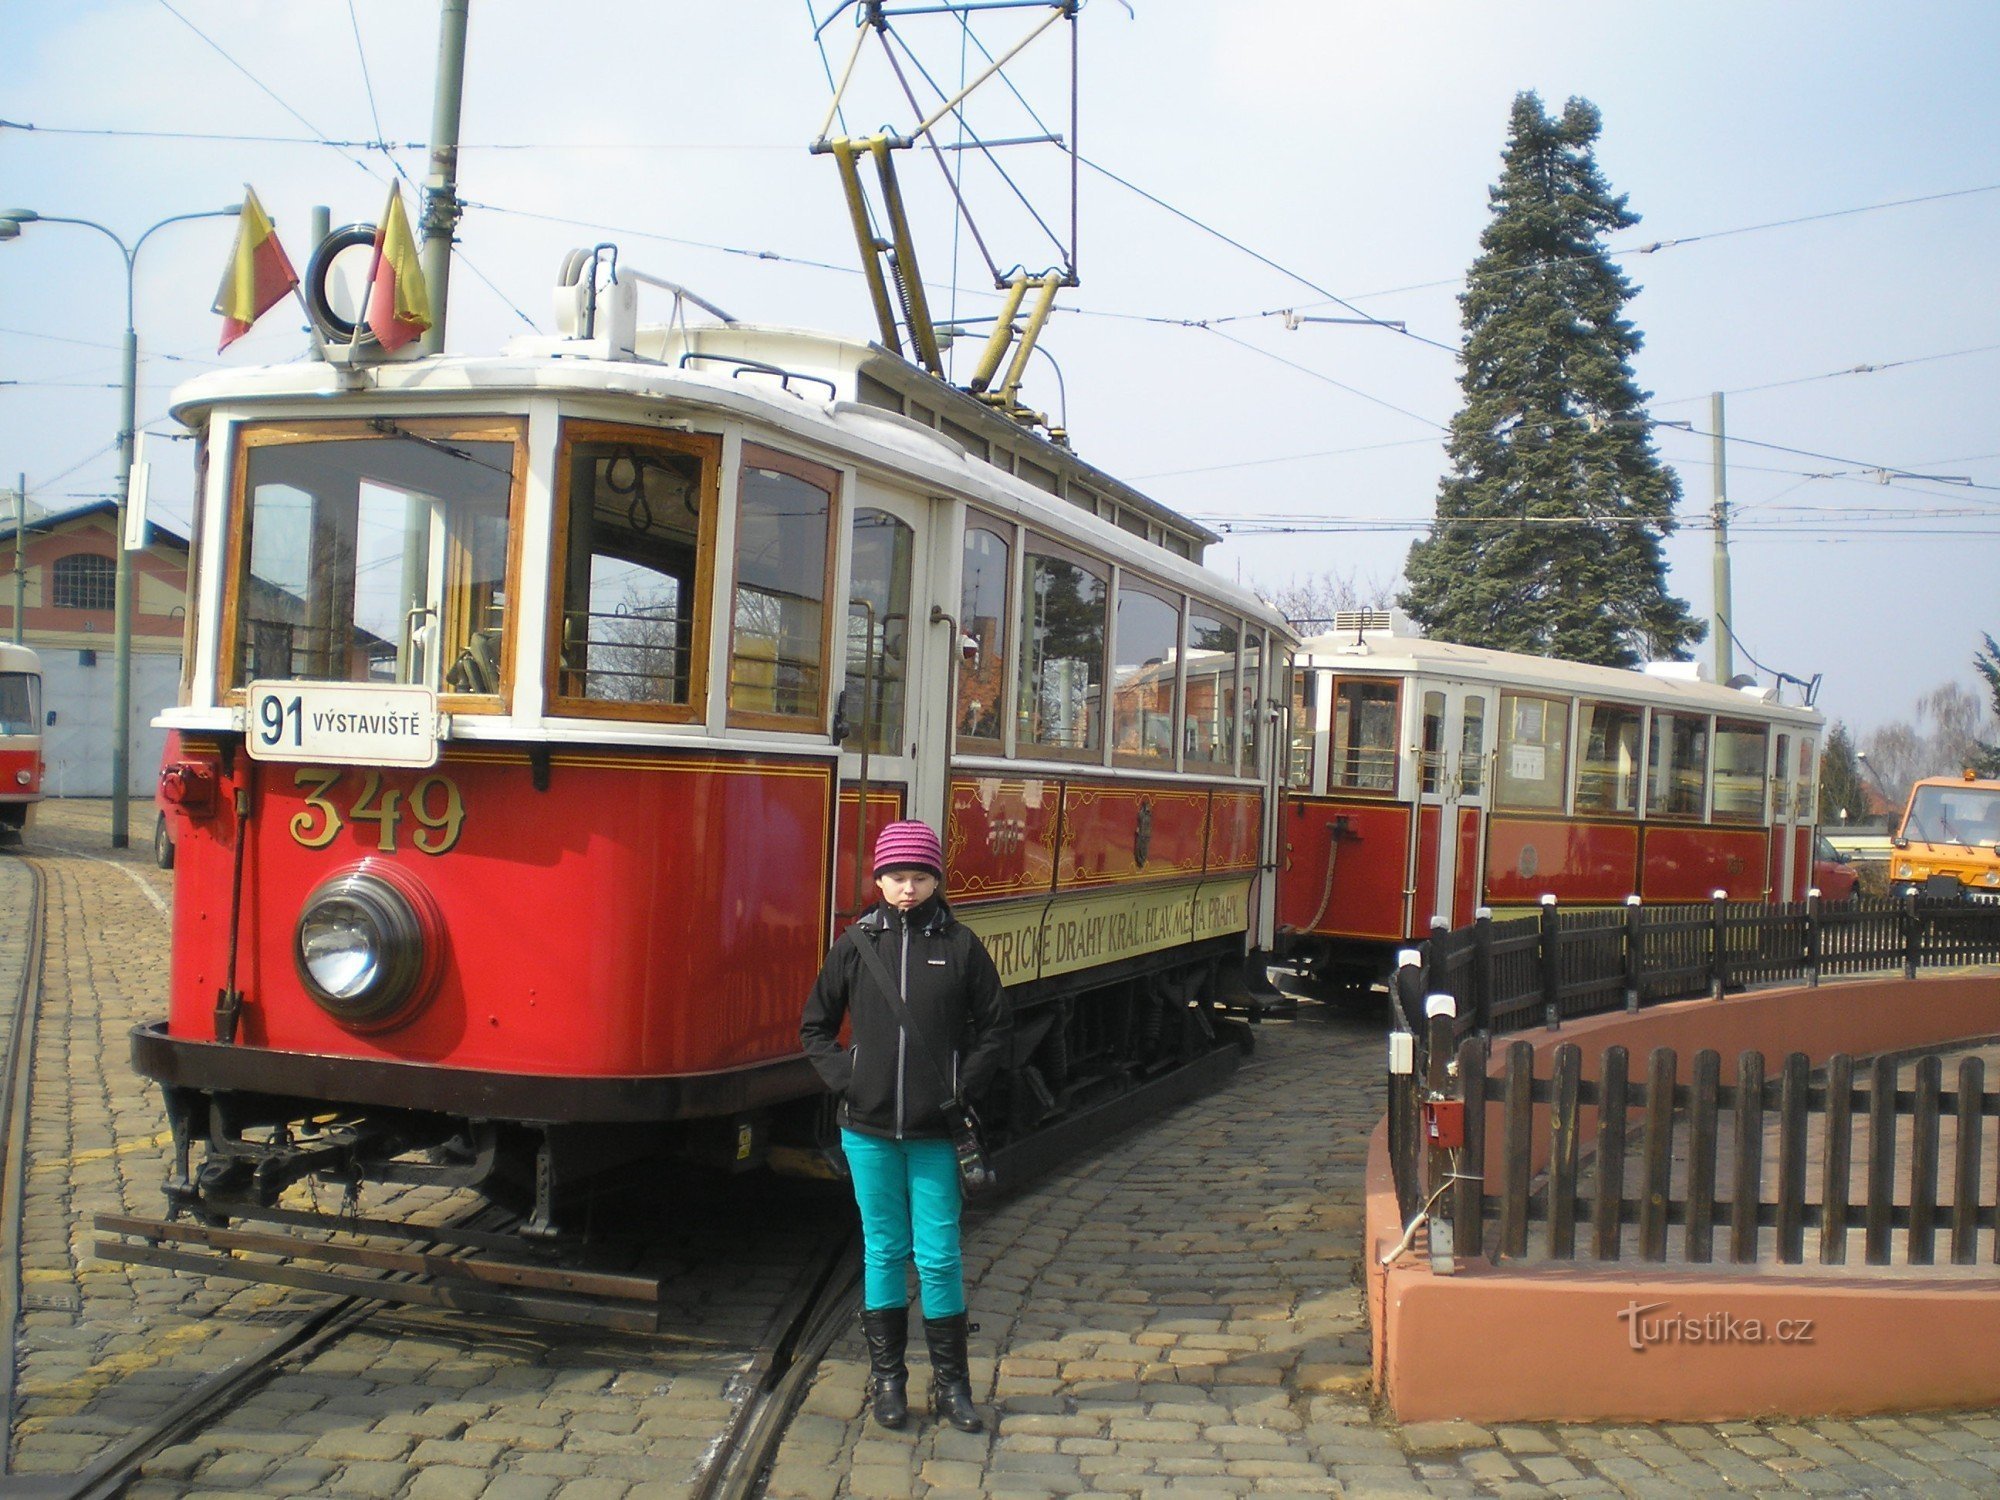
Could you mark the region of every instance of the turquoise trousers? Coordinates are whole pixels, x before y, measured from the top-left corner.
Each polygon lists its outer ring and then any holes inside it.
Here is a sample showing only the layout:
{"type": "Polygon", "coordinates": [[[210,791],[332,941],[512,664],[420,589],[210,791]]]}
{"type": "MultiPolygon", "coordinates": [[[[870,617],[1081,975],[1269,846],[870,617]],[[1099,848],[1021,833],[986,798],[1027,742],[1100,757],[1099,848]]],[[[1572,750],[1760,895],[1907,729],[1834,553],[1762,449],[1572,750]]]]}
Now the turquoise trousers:
{"type": "Polygon", "coordinates": [[[863,1228],[864,1306],[867,1310],[907,1306],[906,1267],[914,1258],[918,1271],[924,1317],[935,1319],[965,1312],[959,1225],[962,1199],[954,1149],[949,1140],[883,1138],[843,1129],[840,1133],[863,1228]]]}

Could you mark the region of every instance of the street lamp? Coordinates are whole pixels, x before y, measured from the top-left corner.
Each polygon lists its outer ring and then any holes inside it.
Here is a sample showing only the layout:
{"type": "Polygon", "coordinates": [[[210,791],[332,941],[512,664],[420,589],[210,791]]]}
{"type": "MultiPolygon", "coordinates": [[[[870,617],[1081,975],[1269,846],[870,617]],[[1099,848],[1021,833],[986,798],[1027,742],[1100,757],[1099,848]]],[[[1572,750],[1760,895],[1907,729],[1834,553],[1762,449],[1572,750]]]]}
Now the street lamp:
{"type": "Polygon", "coordinates": [[[206,218],[239,216],[241,204],[228,208],[175,215],[152,224],[129,245],[116,232],[101,224],[81,218],[41,214],[31,209],[0,209],[0,241],[18,238],[24,225],[39,223],[67,224],[94,230],[112,241],[124,259],[126,312],[121,389],[120,460],[116,508],[115,635],[114,726],[111,847],[122,848],[129,844],[130,703],[132,627],[132,561],[124,543],[136,433],[137,343],[134,314],[136,261],[139,251],[155,232],[172,224],[206,218]]]}

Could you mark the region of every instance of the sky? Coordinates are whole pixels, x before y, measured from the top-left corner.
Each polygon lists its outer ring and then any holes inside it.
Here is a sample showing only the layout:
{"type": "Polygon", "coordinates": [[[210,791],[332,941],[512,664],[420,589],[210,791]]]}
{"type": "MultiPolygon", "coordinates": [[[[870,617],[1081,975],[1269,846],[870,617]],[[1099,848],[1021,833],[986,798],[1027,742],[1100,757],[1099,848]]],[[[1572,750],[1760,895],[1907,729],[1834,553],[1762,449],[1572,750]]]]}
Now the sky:
{"type": "MultiPolygon", "coordinates": [[[[1736,669],[1822,679],[1818,707],[1866,734],[1947,681],[1985,692],[1971,665],[1983,632],[1999,634],[2000,492],[2000,89],[2000,6],[1964,3],[1379,4],[1316,0],[1090,0],[1078,17],[1078,119],[1070,123],[1068,28],[1057,24],[967,106],[969,127],[986,141],[1059,132],[1077,150],[1076,288],[1064,291],[1023,397],[1064,421],[1081,456],[1226,534],[1208,564],[1260,590],[1333,573],[1382,600],[1432,513],[1457,391],[1458,295],[1485,222],[1513,96],[1532,88],[1552,111],[1579,94],[1602,110],[1599,166],[1643,222],[1610,241],[1638,291],[1627,312],[1646,337],[1634,368],[1654,418],[1657,447],[1684,487],[1668,585],[1704,619],[1711,609],[1712,393],[1724,393],[1736,669]],[[1407,329],[1286,321],[1356,310],[1407,329]]],[[[469,202],[451,285],[447,348],[473,354],[552,323],[550,290],[567,249],[612,240],[627,264],[687,285],[739,318],[872,337],[873,323],[833,162],[809,151],[856,33],[835,0],[471,0],[459,188],[469,202]]],[[[129,241],[164,217],[231,205],[251,183],[303,269],[312,206],[328,205],[335,225],[376,220],[398,169],[420,182],[432,115],[437,8],[412,0],[0,0],[9,82],[0,103],[0,205],[97,221],[129,241]]],[[[113,493],[125,267],[106,237],[45,222],[0,245],[0,488],[24,473],[33,502],[59,509],[113,493]]],[[[303,358],[302,317],[283,304],[219,358],[212,303],[234,227],[219,217],[166,227],[146,240],[134,278],[142,427],[164,435],[172,386],[206,369],[303,358]]],[[[1046,143],[996,148],[1006,179],[966,152],[965,195],[996,266],[1040,271],[1066,257],[1071,211],[1067,155],[1046,143]]],[[[920,259],[938,317],[992,316],[992,278],[924,155],[904,154],[920,259]]],[[[871,44],[843,101],[849,131],[910,127],[913,112],[871,44]]],[[[917,64],[949,90],[985,65],[949,17],[898,21],[917,64]]],[[[186,516],[190,444],[153,444],[159,519],[186,516]]],[[[978,15],[976,41],[1001,52],[1042,19],[1030,9],[978,15]]]]}

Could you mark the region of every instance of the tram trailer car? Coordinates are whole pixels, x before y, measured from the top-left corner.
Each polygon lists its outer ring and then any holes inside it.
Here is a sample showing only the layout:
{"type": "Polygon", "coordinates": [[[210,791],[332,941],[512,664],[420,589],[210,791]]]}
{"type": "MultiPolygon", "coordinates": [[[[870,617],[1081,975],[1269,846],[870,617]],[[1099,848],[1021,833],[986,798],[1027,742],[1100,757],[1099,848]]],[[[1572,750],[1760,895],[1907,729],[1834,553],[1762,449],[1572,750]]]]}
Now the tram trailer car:
{"type": "Polygon", "coordinates": [[[1292,682],[1287,782],[1281,823],[1280,928],[1287,961],[1337,992],[1360,998],[1391,969],[1396,950],[1428,935],[1434,924],[1465,926],[1481,908],[1520,916],[1553,895],[1563,907],[1708,901],[1720,890],[1735,902],[1797,902],[1809,888],[1817,806],[1816,775],[1824,718],[1810,708],[1781,704],[1775,688],[1703,682],[1687,662],[1625,671],[1429,640],[1393,610],[1343,615],[1332,633],[1303,642],[1292,682]]]}
{"type": "Polygon", "coordinates": [[[169,1201],[216,1215],[310,1177],[532,1188],[529,1233],[554,1233],[567,1189],[602,1170],[668,1150],[727,1165],[807,1169],[827,1136],[828,1102],[797,1044],[800,1004],[832,940],[873,897],[866,852],[887,820],[923,817],[945,830],[951,903],[994,953],[1017,1018],[1013,1066],[984,1103],[994,1124],[1014,1134],[1215,1045],[1250,952],[1273,941],[1276,738],[1293,638],[1272,610],[1196,564],[1209,534],[877,346],[726,322],[646,330],[628,313],[514,343],[503,356],[301,364],[209,374],[177,391],[173,411],[201,440],[185,701],[161,720],[180,737],[160,793],[175,810],[177,873],[168,1015],[134,1031],[134,1065],[164,1087],[176,1144],[169,1201]]]}
{"type": "Polygon", "coordinates": [[[46,768],[43,756],[42,680],[39,659],[32,650],[16,644],[0,643],[0,840],[18,840],[32,825],[35,805],[40,801],[46,768]]]}

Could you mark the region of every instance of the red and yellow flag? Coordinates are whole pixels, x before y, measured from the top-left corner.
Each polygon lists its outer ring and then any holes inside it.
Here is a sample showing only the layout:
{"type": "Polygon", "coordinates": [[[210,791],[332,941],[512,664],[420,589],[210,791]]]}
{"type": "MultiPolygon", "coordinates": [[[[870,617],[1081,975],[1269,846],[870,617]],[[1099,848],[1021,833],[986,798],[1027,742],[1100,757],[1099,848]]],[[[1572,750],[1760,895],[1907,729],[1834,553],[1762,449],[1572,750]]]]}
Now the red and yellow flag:
{"type": "Polygon", "coordinates": [[[251,328],[254,322],[300,283],[276,235],[275,228],[254,193],[246,187],[234,246],[212,310],[224,318],[219,352],[251,328]]]}
{"type": "Polygon", "coordinates": [[[385,350],[394,352],[429,329],[431,325],[427,288],[419,260],[418,250],[402,205],[399,184],[392,184],[391,194],[375,236],[367,325],[385,350]]]}

